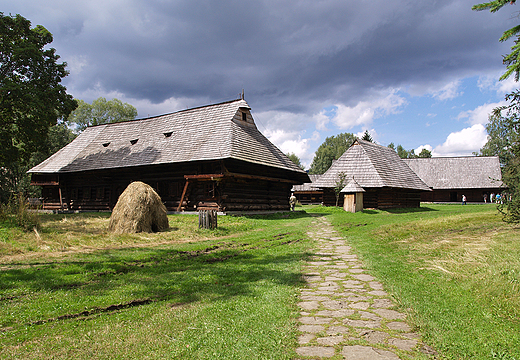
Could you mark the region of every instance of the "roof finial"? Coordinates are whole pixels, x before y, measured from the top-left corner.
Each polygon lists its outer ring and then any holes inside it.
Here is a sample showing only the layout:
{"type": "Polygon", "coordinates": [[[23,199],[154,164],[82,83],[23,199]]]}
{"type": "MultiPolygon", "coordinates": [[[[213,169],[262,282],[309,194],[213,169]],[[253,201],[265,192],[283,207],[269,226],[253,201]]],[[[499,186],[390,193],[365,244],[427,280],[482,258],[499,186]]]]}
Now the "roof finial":
{"type": "Polygon", "coordinates": [[[242,89],[241,98],[241,100],[244,100],[244,89],[242,89]]]}

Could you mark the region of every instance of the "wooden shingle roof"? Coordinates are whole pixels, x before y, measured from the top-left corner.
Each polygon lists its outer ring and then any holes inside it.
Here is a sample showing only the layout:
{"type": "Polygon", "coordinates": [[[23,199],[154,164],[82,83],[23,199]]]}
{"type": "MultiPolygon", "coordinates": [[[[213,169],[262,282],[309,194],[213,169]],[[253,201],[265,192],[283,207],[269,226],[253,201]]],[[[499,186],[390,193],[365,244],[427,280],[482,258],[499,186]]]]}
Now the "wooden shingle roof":
{"type": "Polygon", "coordinates": [[[433,189],[462,189],[499,188],[504,185],[501,180],[501,172],[499,158],[495,157],[442,157],[426,158],[406,159],[404,160],[408,165],[427,185],[433,189]]]}
{"type": "Polygon", "coordinates": [[[345,174],[347,179],[354,179],[363,189],[385,187],[411,189],[429,191],[428,187],[402,160],[395,151],[389,148],[363,140],[356,139],[352,145],[313,185],[314,187],[330,188],[334,187],[338,178],[338,174],[342,172],[345,174]]]}
{"type": "Polygon", "coordinates": [[[241,99],[190,109],[155,117],[118,123],[113,123],[90,127],[80,134],[75,140],[40,164],[31,169],[30,173],[65,173],[104,169],[221,159],[235,159],[247,162],[274,167],[294,172],[297,178],[308,179],[306,173],[297,166],[265,137],[257,129],[245,100],[241,99]]]}
{"type": "Polygon", "coordinates": [[[355,180],[353,177],[352,179],[350,179],[346,186],[341,190],[341,193],[353,193],[366,192],[355,180]]]}
{"type": "Polygon", "coordinates": [[[322,175],[312,174],[310,174],[308,175],[311,181],[310,183],[306,183],[299,185],[295,185],[293,186],[291,191],[314,191],[318,190],[314,187],[312,187],[313,183],[322,175]]]}

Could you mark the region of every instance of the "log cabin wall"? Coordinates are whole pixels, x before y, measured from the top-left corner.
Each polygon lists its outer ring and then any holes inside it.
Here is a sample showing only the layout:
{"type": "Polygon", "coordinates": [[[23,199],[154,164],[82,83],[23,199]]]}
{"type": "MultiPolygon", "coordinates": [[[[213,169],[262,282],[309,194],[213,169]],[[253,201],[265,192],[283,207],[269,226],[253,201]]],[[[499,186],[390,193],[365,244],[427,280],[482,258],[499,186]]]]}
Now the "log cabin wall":
{"type": "MultiPolygon", "coordinates": [[[[363,208],[376,208],[380,209],[393,208],[412,208],[420,206],[420,200],[421,192],[416,190],[385,188],[367,188],[363,196],[363,208]]],[[[330,188],[326,188],[324,191],[324,205],[329,206],[335,206],[336,200],[334,190],[330,188]]],[[[338,206],[343,206],[343,196],[340,196],[338,206]]]]}
{"type": "Polygon", "coordinates": [[[462,202],[462,195],[465,195],[467,199],[467,202],[484,202],[483,194],[487,194],[487,202],[489,202],[491,192],[492,194],[501,193],[496,188],[486,189],[483,188],[479,189],[446,189],[434,190],[430,192],[426,192],[421,194],[421,201],[426,202],[462,202]]]}
{"type": "Polygon", "coordinates": [[[61,208],[58,189],[61,187],[63,210],[78,211],[110,211],[116,204],[119,196],[132,181],[142,181],[153,187],[157,191],[169,211],[177,211],[186,182],[185,175],[217,174],[230,173],[230,169],[245,174],[245,178],[226,177],[222,179],[190,180],[185,197],[181,206],[182,210],[195,210],[199,208],[208,208],[223,211],[289,210],[288,200],[293,182],[284,180],[287,174],[280,170],[248,164],[242,165],[235,161],[228,163],[224,161],[210,161],[206,162],[175,164],[93,171],[80,173],[68,173],[60,174],[59,185],[43,186],[42,194],[45,209],[57,210],[61,208]],[[280,179],[280,181],[264,180],[269,176],[280,179]],[[257,179],[255,174],[262,174],[261,179],[257,179]]]}

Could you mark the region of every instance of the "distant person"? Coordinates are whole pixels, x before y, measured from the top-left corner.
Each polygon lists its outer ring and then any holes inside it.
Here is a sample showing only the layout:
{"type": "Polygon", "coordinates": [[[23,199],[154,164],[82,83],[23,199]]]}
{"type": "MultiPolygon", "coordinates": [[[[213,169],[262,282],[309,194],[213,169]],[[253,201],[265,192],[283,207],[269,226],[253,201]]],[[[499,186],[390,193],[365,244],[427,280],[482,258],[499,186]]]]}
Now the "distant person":
{"type": "Polygon", "coordinates": [[[462,205],[466,205],[466,196],[464,195],[462,195],[462,205]]]}
{"type": "Polygon", "coordinates": [[[487,203],[487,194],[483,194],[484,203],[487,203]]]}
{"type": "Polygon", "coordinates": [[[497,204],[502,203],[501,196],[500,194],[496,194],[495,199],[496,197],[496,202],[497,204]]]}
{"type": "Polygon", "coordinates": [[[294,211],[295,209],[296,200],[297,200],[293,193],[292,193],[290,198],[289,200],[291,211],[294,211]]]}
{"type": "Polygon", "coordinates": [[[495,199],[495,195],[496,194],[492,193],[490,195],[490,202],[493,203],[495,199]]]}

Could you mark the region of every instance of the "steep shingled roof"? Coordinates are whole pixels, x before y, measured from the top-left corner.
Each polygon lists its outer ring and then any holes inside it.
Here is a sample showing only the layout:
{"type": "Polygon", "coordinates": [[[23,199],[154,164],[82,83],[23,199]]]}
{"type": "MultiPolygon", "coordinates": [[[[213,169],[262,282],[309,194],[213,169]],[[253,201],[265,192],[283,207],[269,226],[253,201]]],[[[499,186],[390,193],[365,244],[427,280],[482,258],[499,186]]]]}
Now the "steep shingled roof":
{"type": "Polygon", "coordinates": [[[316,188],[312,186],[313,184],[321,175],[314,174],[310,174],[308,175],[311,181],[310,183],[306,183],[299,185],[293,185],[292,190],[290,190],[294,192],[297,191],[314,191],[318,190],[316,188]]]}
{"type": "Polygon", "coordinates": [[[404,160],[408,165],[428,186],[434,189],[458,189],[481,188],[498,188],[504,185],[501,180],[501,172],[499,158],[495,157],[444,157],[405,159],[404,160]]]}
{"type": "Polygon", "coordinates": [[[356,139],[350,148],[336,161],[332,165],[313,185],[314,187],[329,188],[334,187],[340,172],[345,173],[346,179],[350,179],[354,178],[357,183],[365,189],[386,187],[412,189],[429,191],[428,187],[402,160],[395,151],[389,148],[366,141],[358,139],[356,139]]]}
{"type": "Polygon", "coordinates": [[[66,173],[93,170],[208,160],[232,158],[249,162],[283,169],[299,173],[298,177],[307,176],[305,172],[297,166],[265,137],[258,130],[250,113],[250,108],[245,100],[240,99],[186,110],[155,117],[118,123],[106,124],[88,128],[71,143],[43,162],[30,170],[31,173],[66,173]]]}

